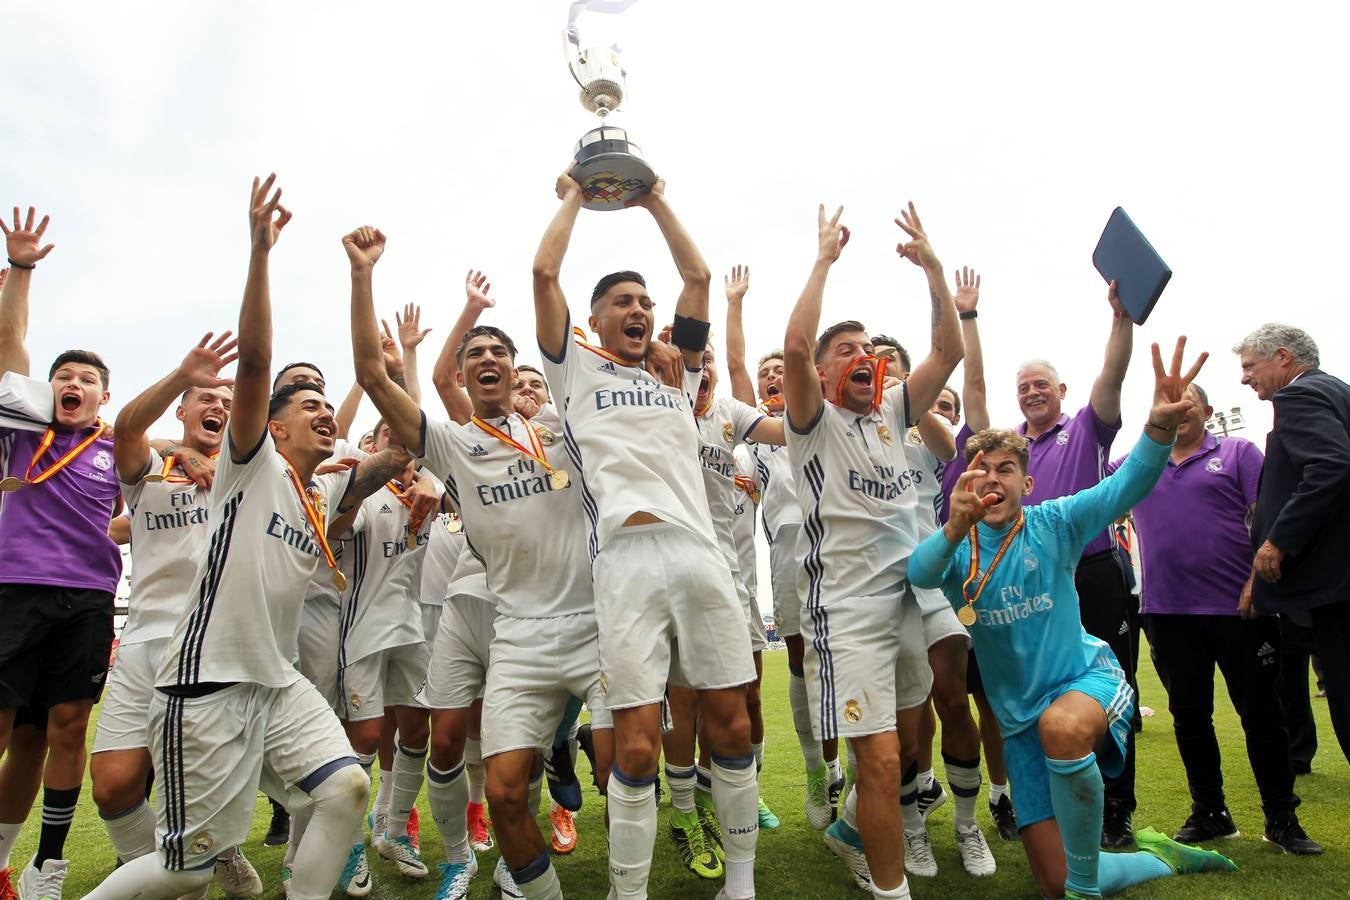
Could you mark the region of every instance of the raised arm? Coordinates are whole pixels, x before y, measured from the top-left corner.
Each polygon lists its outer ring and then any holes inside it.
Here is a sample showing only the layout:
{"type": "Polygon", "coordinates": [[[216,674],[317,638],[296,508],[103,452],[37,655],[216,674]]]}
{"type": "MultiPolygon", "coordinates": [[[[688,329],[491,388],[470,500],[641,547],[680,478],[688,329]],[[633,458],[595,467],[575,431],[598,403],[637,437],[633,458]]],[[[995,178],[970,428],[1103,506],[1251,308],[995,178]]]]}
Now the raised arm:
{"type": "Polygon", "coordinates": [[[823,302],[823,291],[829,271],[849,239],[849,228],[840,224],[843,206],[827,221],[822,203],[818,209],[818,253],[805,286],[790,316],[784,340],[784,391],[788,426],[800,431],[809,428],[823,408],[822,388],[814,357],[815,345],[823,302]]]}
{"type": "Polygon", "coordinates": [[[177,398],[190,388],[212,388],[230,386],[234,381],[218,377],[219,371],[238,357],[234,353],[236,345],[229,330],[215,339],[213,333],[206,334],[173,371],[136,397],[121,410],[115,421],[114,459],[119,480],[124,483],[133,483],[144,475],[151,445],[146,431],[167,411],[177,398]]]}
{"type": "Polygon", "coordinates": [[[569,314],[566,300],[560,285],[560,270],[582,202],[582,189],[571,175],[569,170],[558,176],[555,186],[561,205],[549,225],[542,239],[533,263],[533,289],[535,306],[537,339],[542,352],[554,359],[561,358],[567,342],[571,337],[568,332],[569,314]]]}
{"type": "Polygon", "coordinates": [[[342,403],[338,408],[335,417],[339,437],[345,439],[349,438],[351,426],[355,421],[364,392],[358,382],[352,385],[342,403]]]}
{"type": "Polygon", "coordinates": [[[918,418],[917,426],[925,447],[944,463],[955,459],[957,452],[954,436],[942,419],[930,410],[922,413],[918,418]]]}
{"type": "Polygon", "coordinates": [[[907,381],[910,406],[914,416],[930,409],[963,356],[961,331],[954,300],[941,263],[934,251],[912,201],[895,221],[911,240],[897,245],[897,253],[923,269],[929,286],[931,303],[931,339],[930,352],[914,369],[907,381]]]}
{"type": "Polygon", "coordinates": [[[418,404],[390,377],[381,347],[380,332],[376,322],[373,299],[373,268],[384,252],[386,239],[378,229],[364,226],[343,237],[343,244],[349,258],[352,284],[351,305],[351,332],[354,364],[357,380],[384,418],[396,440],[411,450],[413,454],[420,455],[422,414],[418,404]]]}
{"type": "Polygon", "coordinates": [[[742,305],[750,283],[750,271],[748,266],[736,265],[730,275],[724,278],[727,302],[726,364],[733,397],[748,405],[755,406],[755,386],[747,367],[742,305]]]}
{"type": "Polygon", "coordinates": [[[0,279],[0,375],[7,371],[28,376],[30,364],[25,344],[28,322],[28,298],[31,281],[36,265],[54,248],[52,244],[42,245],[41,240],[49,223],[49,216],[44,215],[34,228],[35,209],[29,206],[25,222],[21,224],[19,207],[14,207],[12,228],[0,218],[0,229],[5,235],[7,256],[10,267],[7,276],[0,279]]]}
{"type": "Polygon", "coordinates": [[[417,348],[432,329],[420,329],[420,315],[421,309],[419,305],[408,303],[404,308],[401,316],[396,309],[395,315],[396,323],[402,354],[405,388],[412,400],[420,406],[421,397],[419,376],[417,366],[417,348]]]}
{"type": "Polygon", "coordinates": [[[973,270],[963,266],[956,276],[957,286],[954,302],[959,318],[964,349],[963,368],[964,383],[961,400],[967,425],[975,433],[990,426],[983,363],[982,350],[976,318],[980,292],[981,277],[973,270]]]}
{"type": "Polygon", "coordinates": [[[472,415],[472,407],[465,388],[459,384],[458,350],[466,334],[475,327],[482,313],[495,305],[495,300],[489,297],[490,283],[481,271],[470,270],[465,278],[466,300],[464,308],[454,324],[440,353],[433,370],[433,383],[450,418],[461,425],[468,422],[472,415]]]}
{"type": "MultiPolygon", "coordinates": [[[[367,457],[359,463],[346,491],[337,506],[335,515],[339,517],[351,512],[367,497],[379,490],[385,484],[404,470],[412,458],[407,450],[395,442],[384,450],[367,457]]],[[[405,400],[411,401],[404,393],[405,400]]]]}
{"type": "MultiPolygon", "coordinates": [[[[665,198],[665,181],[659,177],[649,192],[630,202],[647,209],[657,223],[675,263],[683,285],[675,306],[674,315],[705,323],[709,321],[709,297],[711,278],[710,270],[699,250],[665,198]]],[[[697,369],[702,367],[704,347],[691,348],[681,347],[687,368],[697,369]]]]}
{"type": "Polygon", "coordinates": [[[229,427],[231,454],[235,462],[241,462],[262,440],[266,431],[271,384],[272,324],[269,277],[269,257],[281,232],[292,216],[291,211],[280,205],[281,189],[277,188],[269,200],[268,196],[277,178],[271,173],[264,181],[254,178],[250,202],[251,255],[238,326],[238,361],[229,427]]]}
{"type": "Polygon", "coordinates": [[[1108,288],[1108,300],[1114,313],[1111,331],[1107,342],[1103,367],[1092,387],[1090,402],[1094,412],[1101,421],[1109,425],[1120,422],[1122,388],[1132,352],[1134,324],[1117,297],[1117,285],[1113,281],[1108,288]]]}

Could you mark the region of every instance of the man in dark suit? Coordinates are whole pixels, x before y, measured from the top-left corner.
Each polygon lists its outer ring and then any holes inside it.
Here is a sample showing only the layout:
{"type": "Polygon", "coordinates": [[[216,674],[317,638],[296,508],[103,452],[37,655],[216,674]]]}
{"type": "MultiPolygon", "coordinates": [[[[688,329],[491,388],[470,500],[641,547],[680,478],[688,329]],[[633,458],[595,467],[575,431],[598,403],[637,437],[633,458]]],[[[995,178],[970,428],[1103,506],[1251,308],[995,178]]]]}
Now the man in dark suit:
{"type": "Polygon", "coordinates": [[[1251,386],[1260,399],[1273,401],[1274,427],[1267,439],[1266,458],[1251,530],[1255,557],[1252,576],[1241,600],[1243,615],[1253,615],[1252,605],[1313,628],[1315,650],[1322,664],[1332,723],[1343,753],[1350,759],[1350,559],[1350,519],[1343,514],[1350,497],[1350,385],[1318,369],[1318,348],[1310,335],[1298,328],[1268,323],[1250,334],[1234,348],[1242,363],[1242,382],[1251,386]]]}

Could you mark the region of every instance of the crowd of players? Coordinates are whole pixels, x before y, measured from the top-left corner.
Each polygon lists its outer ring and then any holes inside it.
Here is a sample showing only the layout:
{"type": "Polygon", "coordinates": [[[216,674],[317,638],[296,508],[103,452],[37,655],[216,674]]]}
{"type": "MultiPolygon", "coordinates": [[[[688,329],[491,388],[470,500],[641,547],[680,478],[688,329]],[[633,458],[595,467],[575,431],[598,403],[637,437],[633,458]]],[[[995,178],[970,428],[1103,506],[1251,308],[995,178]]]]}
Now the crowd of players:
{"type": "MultiPolygon", "coordinates": [[[[952,283],[913,205],[901,213],[898,254],[921,272],[931,299],[930,352],[914,366],[903,345],[850,319],[820,330],[825,284],[850,232],[821,206],[816,259],[777,349],[748,369],[743,322],[750,270],[729,273],[722,365],[709,336],[710,270],[658,185],[639,200],[664,237],[683,286],[663,331],[641,274],[619,270],[595,283],[585,332],[572,317],[559,278],[583,196],[567,172],[532,267],[539,368],[518,364],[515,341],[478,318],[495,304],[484,276],[469,273],[466,305],[433,367],[437,409],[420,398],[416,351],[427,333],[411,305],[381,330],[372,287],[386,236],[370,225],[347,233],[355,387],[335,410],[318,367],[296,362],[274,371],[269,259],[291,217],[272,176],[254,180],[249,200],[250,256],[237,332],[210,333],[107,425],[108,367],[91,351],[63,352],[51,366],[52,423],[25,429],[4,408],[0,575],[0,897],[59,898],[66,871],[65,844],[83,780],[90,709],[102,697],[90,764],[95,802],[120,864],[88,897],[202,897],[214,877],[229,896],[255,896],[263,885],[242,853],[260,789],[272,797],[288,895],[299,900],[372,891],[367,843],[400,877],[438,882],[435,898],[465,898],[485,849],[500,850],[493,878],[503,898],[563,896],[552,856],[575,848],[580,746],[606,802],[610,897],[645,897],[655,847],[662,757],[673,847],[693,876],[726,880],[719,898],[753,898],[758,832],[780,824],[758,791],[765,744],[760,656],[767,643],[754,575],[757,516],[770,548],[772,616],[787,646],[790,707],[805,777],[804,814],[859,887],[878,898],[910,897],[909,876],[937,876],[926,819],[949,796],[932,772],[936,724],[965,878],[991,875],[997,863],[977,818],[984,758],[993,831],[1021,844],[1043,896],[1100,896],[1153,877],[1235,868],[1221,854],[1189,845],[1238,832],[1226,808],[1210,711],[1217,663],[1239,710],[1271,841],[1290,853],[1322,852],[1298,824],[1287,729],[1276,691],[1280,611],[1319,626],[1337,734],[1345,734],[1346,636],[1343,573],[1310,602],[1306,560],[1326,553],[1316,518],[1348,491],[1344,464],[1333,479],[1319,462],[1346,456],[1346,385],[1318,370],[1316,345],[1300,330],[1266,325],[1238,346],[1244,380],[1277,405],[1277,437],[1289,402],[1341,420],[1311,451],[1302,432],[1279,444],[1282,464],[1317,469],[1306,478],[1260,478],[1263,456],[1250,442],[1207,433],[1208,405],[1179,339],[1169,365],[1153,345],[1154,399],[1133,450],[1111,461],[1135,327],[1110,288],[1106,354],[1085,406],[1065,414],[1066,387],[1048,361],[1026,362],[1016,375],[1021,426],[990,428],[978,324],[980,276],[963,268],[952,283]],[[1142,547],[1145,612],[1194,803],[1175,839],[1133,826],[1137,598],[1114,525],[1132,511],[1142,547]],[[104,686],[124,541],[133,554],[130,612],[104,686]],[[10,871],[8,855],[41,786],[43,818],[36,856],[10,871]],[[416,805],[423,788],[446,858],[434,875],[422,859],[416,805]],[[346,436],[363,394],[380,410],[380,424],[354,446],[346,436]],[[545,778],[552,796],[549,839],[536,824],[545,778]],[[176,437],[148,433],[171,408],[184,427],[176,437]],[[962,391],[947,383],[964,359],[962,391]]],[[[20,397],[27,372],[28,299],[49,219],[18,211],[3,227],[10,268],[0,296],[0,366],[20,397]]]]}

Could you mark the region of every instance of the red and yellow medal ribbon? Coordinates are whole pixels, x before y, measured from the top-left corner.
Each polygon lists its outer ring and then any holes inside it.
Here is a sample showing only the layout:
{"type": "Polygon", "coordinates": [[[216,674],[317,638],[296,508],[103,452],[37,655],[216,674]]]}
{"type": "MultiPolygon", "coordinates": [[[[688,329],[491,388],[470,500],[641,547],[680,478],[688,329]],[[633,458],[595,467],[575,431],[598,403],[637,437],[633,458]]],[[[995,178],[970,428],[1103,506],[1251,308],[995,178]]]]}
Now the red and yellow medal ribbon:
{"type": "Polygon", "coordinates": [[[595,346],[579,338],[576,343],[581,347],[590,351],[618,365],[630,368],[634,367],[632,363],[626,361],[602,347],[595,346]]]}
{"type": "Polygon", "coordinates": [[[521,421],[531,442],[531,448],[528,448],[501,430],[475,415],[471,417],[471,421],[484,431],[503,443],[514,448],[527,457],[536,461],[544,467],[555,487],[567,487],[568,474],[555,469],[549,462],[544,451],[542,441],[531,424],[522,418],[521,421]]]}
{"type": "Polygon", "coordinates": [[[769,398],[765,400],[760,404],[759,409],[766,414],[773,415],[783,411],[785,407],[785,402],[781,394],[769,398]]]}
{"type": "Polygon", "coordinates": [[[976,527],[972,527],[969,536],[971,551],[969,574],[962,586],[962,591],[967,603],[962,619],[964,625],[973,624],[975,617],[973,605],[980,598],[992,575],[999,565],[1014,540],[1025,524],[1025,513],[1023,512],[1003,540],[988,569],[980,580],[973,596],[968,590],[979,574],[979,540],[976,527]]]}
{"type": "Polygon", "coordinates": [[[881,405],[884,391],[884,380],[888,362],[888,357],[864,356],[855,359],[842,375],[837,387],[835,402],[837,406],[844,406],[844,395],[849,383],[849,376],[856,369],[864,365],[871,366],[873,370],[873,378],[874,396],[869,412],[875,411],[881,405]]]}
{"type": "Polygon", "coordinates": [[[397,481],[391,480],[386,483],[386,487],[410,513],[408,529],[412,533],[417,533],[423,523],[425,516],[415,518],[411,515],[415,504],[408,496],[410,488],[405,490],[397,481]]]}
{"type": "MultiPolygon", "coordinates": [[[[34,476],[32,471],[53,444],[56,432],[54,427],[48,427],[27,467],[22,481],[17,483],[15,487],[27,485],[39,485],[53,477],[66,467],[86,450],[106,432],[109,427],[100,419],[96,419],[94,428],[90,435],[69,450],[48,468],[34,476]]],[[[6,479],[7,483],[18,479],[6,479]]]]}
{"type": "MultiPolygon", "coordinates": [[[[171,475],[171,472],[176,463],[176,455],[170,454],[164,457],[162,468],[157,478],[147,475],[142,479],[146,481],[179,484],[192,483],[192,479],[184,476],[171,475]]],[[[210,454],[208,458],[214,460],[218,458],[220,451],[218,450],[210,454]]]]}
{"type": "Polygon", "coordinates": [[[294,467],[286,457],[282,454],[287,463],[286,474],[302,505],[305,515],[311,526],[322,551],[326,563],[332,572],[335,584],[340,591],[345,589],[346,579],[338,568],[338,564],[327,537],[325,524],[309,491],[300,481],[294,467]]]}

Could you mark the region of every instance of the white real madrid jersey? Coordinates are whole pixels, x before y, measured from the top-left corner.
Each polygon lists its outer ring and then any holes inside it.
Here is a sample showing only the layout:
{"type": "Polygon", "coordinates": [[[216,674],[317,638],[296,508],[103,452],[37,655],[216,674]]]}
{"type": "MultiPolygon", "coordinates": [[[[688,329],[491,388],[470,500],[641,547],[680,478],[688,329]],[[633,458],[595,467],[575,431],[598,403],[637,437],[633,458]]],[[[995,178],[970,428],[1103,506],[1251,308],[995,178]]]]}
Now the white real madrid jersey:
{"type": "Polygon", "coordinates": [[[570,341],[564,343],[562,359],[553,359],[545,352],[543,367],[553,396],[561,405],[567,449],[579,471],[579,486],[589,527],[588,549],[592,559],[631,515],[642,511],[715,542],[699,461],[700,441],[693,415],[693,400],[701,380],[701,370],[686,371],[682,389],[662,384],[642,368],[625,365],[600,348],[570,341]]]}
{"type": "Polygon", "coordinates": [[[747,436],[765,417],[760,411],[730,397],[717,397],[712,400],[703,415],[696,418],[700,441],[700,456],[705,490],[715,535],[735,574],[740,567],[733,527],[735,517],[737,464],[732,452],[743,444],[747,436]]]}
{"type": "MultiPolygon", "coordinates": [[[[311,579],[306,591],[306,599],[324,600],[333,605],[340,605],[341,596],[326,568],[322,571],[317,571],[315,578],[311,579]]],[[[330,462],[345,459],[355,458],[359,460],[368,457],[366,453],[344,438],[335,438],[334,453],[329,457],[330,462]]],[[[331,541],[331,548],[339,561],[343,560],[350,540],[331,541]]],[[[350,582],[350,571],[348,567],[344,571],[350,582]]]]}
{"type": "MultiPolygon", "coordinates": [[[[905,453],[924,477],[915,481],[918,535],[920,540],[935,532],[940,526],[938,510],[942,500],[942,476],[946,464],[928,449],[919,434],[917,422],[923,411],[916,411],[910,418],[913,424],[905,429],[905,453]]],[[[904,408],[908,408],[907,384],[901,384],[901,389],[905,395],[904,408]]]]}
{"type": "MultiPolygon", "coordinates": [[[[121,646],[168,637],[172,634],[191,591],[200,553],[209,536],[208,507],[209,495],[175,469],[166,480],[154,483],[138,480],[135,484],[120,483],[127,506],[130,525],[132,564],[127,618],[120,636],[121,646]]],[[[161,455],[150,449],[142,474],[159,473],[164,465],[161,455]]]]}
{"type": "Polygon", "coordinates": [[[528,424],[517,412],[486,423],[533,453],[540,448],[552,469],[567,473],[567,486],[557,486],[543,464],[475,423],[428,422],[423,416],[423,463],[443,478],[448,491],[460,512],[467,546],[481,559],[500,614],[516,618],[547,618],[594,610],[594,603],[582,508],[583,491],[555,420],[540,415],[528,424]],[[536,448],[531,432],[540,439],[536,448]]]}
{"type": "Polygon", "coordinates": [[[738,476],[734,492],[732,533],[736,550],[740,577],[752,595],[757,594],[757,578],[755,536],[755,521],[757,509],[756,495],[762,497],[761,489],[757,479],[755,466],[747,445],[735,448],[734,457],[738,476]]]}
{"type": "MultiPolygon", "coordinates": [[[[204,683],[248,682],[268,687],[285,687],[303,677],[292,664],[301,608],[310,578],[324,562],[321,546],[287,472],[288,465],[266,433],[241,463],[233,461],[228,433],[219,458],[209,501],[210,537],[199,557],[188,600],[174,630],[156,678],[158,687],[189,686],[204,683]]],[[[354,474],[354,469],[316,477],[307,485],[325,529],[354,474]]]]}
{"type": "Polygon", "coordinates": [[[917,544],[917,479],[931,477],[909,465],[902,445],[906,420],[903,391],[895,387],[885,392],[880,408],[861,416],[827,400],[813,423],[788,423],[787,444],[794,469],[806,543],[807,603],[893,594],[902,587],[909,555],[917,544]]]}
{"type": "Polygon", "coordinates": [[[800,525],[802,521],[802,511],[797,499],[793,468],[787,446],[760,444],[749,444],[756,468],[756,478],[761,491],[760,509],[764,524],[766,541],[771,545],[777,538],[779,529],[786,525],[800,525]]]}
{"type": "Polygon", "coordinates": [[[424,556],[419,591],[419,600],[423,605],[439,607],[445,602],[449,586],[454,574],[459,555],[464,546],[463,530],[451,532],[451,514],[443,513],[436,517],[431,527],[424,556]]]}
{"type": "Polygon", "coordinates": [[[342,598],[340,633],[340,664],[347,665],[380,651],[424,641],[420,609],[414,590],[420,586],[421,564],[434,517],[428,515],[422,522],[410,523],[409,511],[390,486],[386,485],[364,500],[346,553],[351,556],[351,574],[342,598]]]}

